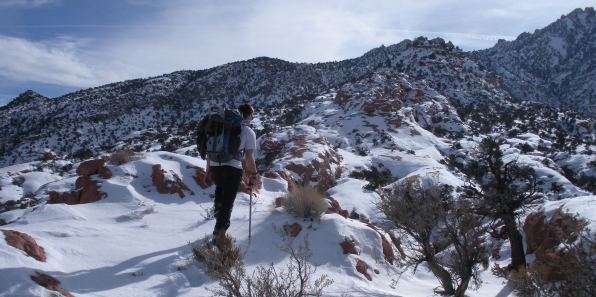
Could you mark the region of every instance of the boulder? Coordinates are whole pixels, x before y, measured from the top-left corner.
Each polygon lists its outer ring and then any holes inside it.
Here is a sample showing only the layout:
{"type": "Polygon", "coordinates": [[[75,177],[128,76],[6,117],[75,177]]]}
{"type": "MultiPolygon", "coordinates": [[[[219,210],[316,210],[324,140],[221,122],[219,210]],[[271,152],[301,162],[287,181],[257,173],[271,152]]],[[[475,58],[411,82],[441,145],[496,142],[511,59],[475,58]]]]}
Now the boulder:
{"type": "Polygon", "coordinates": [[[191,195],[195,195],[175,172],[171,171],[170,172],[174,180],[166,179],[165,170],[162,169],[160,164],[156,164],[152,166],[152,179],[153,183],[157,190],[161,194],[173,194],[177,193],[181,199],[185,197],[184,191],[188,191],[191,195]]]}
{"type": "Polygon", "coordinates": [[[1,230],[5,237],[7,244],[24,252],[30,257],[42,262],[45,262],[47,258],[43,247],[39,246],[33,238],[27,234],[12,230],[1,230]]]}
{"type": "Polygon", "coordinates": [[[98,174],[101,178],[106,179],[108,179],[112,177],[113,176],[111,170],[106,167],[102,167],[98,170],[98,174]]]}
{"type": "MultiPolygon", "coordinates": [[[[50,291],[58,292],[61,296],[68,297],[74,297],[72,294],[60,286],[60,282],[53,277],[43,273],[36,271],[35,275],[30,276],[31,280],[50,291]]],[[[53,294],[50,296],[58,296],[53,294]]]]}
{"type": "Polygon", "coordinates": [[[544,212],[538,212],[536,213],[532,213],[529,215],[527,217],[524,224],[524,230],[526,237],[527,247],[526,254],[530,254],[535,252],[542,244],[546,237],[546,225],[544,221],[545,217],[544,212]]]}
{"type": "Polygon", "coordinates": [[[342,248],[343,254],[358,254],[358,250],[357,249],[354,241],[346,238],[345,240],[340,243],[340,245],[342,248]]]}
{"type": "Polygon", "coordinates": [[[561,276],[558,272],[558,268],[554,265],[561,262],[561,256],[564,251],[558,248],[561,243],[566,242],[573,242],[577,237],[581,230],[585,228],[586,222],[576,218],[569,214],[565,213],[560,209],[555,210],[548,222],[546,216],[543,212],[532,213],[528,215],[524,223],[524,229],[527,246],[527,254],[535,253],[535,260],[532,264],[535,269],[541,276],[546,281],[552,282],[560,280],[561,276]]]}
{"type": "Polygon", "coordinates": [[[82,162],[79,166],[76,171],[77,175],[82,176],[87,176],[95,174],[98,174],[101,168],[106,166],[105,165],[106,160],[102,159],[93,159],[95,160],[90,160],[82,162]]]}
{"type": "Polygon", "coordinates": [[[393,264],[395,257],[393,250],[390,243],[387,240],[384,235],[380,234],[381,235],[381,239],[382,249],[385,260],[391,264],[393,264]]]}
{"type": "Polygon", "coordinates": [[[557,209],[548,221],[545,220],[546,216],[543,212],[539,212],[528,215],[524,224],[524,231],[526,236],[527,248],[526,254],[537,253],[552,250],[558,246],[561,243],[576,235],[578,231],[582,230],[585,224],[581,222],[569,214],[563,213],[561,209],[557,209]]]}
{"type": "Polygon", "coordinates": [[[372,281],[372,278],[368,272],[368,264],[362,260],[358,259],[356,263],[356,270],[360,273],[364,275],[369,281],[372,281]]]}
{"type": "Polygon", "coordinates": [[[293,223],[295,224],[284,224],[283,228],[286,234],[287,235],[291,237],[295,237],[299,234],[302,229],[301,225],[297,223],[293,223]]]}
{"type": "Polygon", "coordinates": [[[206,172],[203,168],[199,167],[194,167],[196,171],[196,173],[197,174],[193,175],[193,178],[197,184],[198,185],[203,189],[209,188],[209,187],[213,185],[213,183],[211,180],[207,180],[207,176],[206,172]]]}
{"type": "Polygon", "coordinates": [[[76,187],[79,191],[80,195],[79,196],[79,204],[90,203],[95,202],[107,196],[107,194],[99,191],[99,187],[96,181],[91,180],[88,176],[82,176],[77,179],[76,183],[76,187]]]}
{"type": "Polygon", "coordinates": [[[75,191],[66,192],[58,193],[60,192],[50,191],[49,196],[48,204],[52,204],[63,203],[70,205],[83,204],[88,203],[92,203],[107,197],[107,193],[102,192],[99,190],[99,186],[97,182],[93,180],[88,176],[80,176],[75,183],[75,191]]]}
{"type": "Polygon", "coordinates": [[[332,213],[336,213],[344,217],[344,218],[348,218],[349,214],[350,213],[346,210],[343,210],[340,205],[338,201],[332,197],[327,198],[330,200],[330,206],[327,210],[326,213],[328,214],[332,213]]]}

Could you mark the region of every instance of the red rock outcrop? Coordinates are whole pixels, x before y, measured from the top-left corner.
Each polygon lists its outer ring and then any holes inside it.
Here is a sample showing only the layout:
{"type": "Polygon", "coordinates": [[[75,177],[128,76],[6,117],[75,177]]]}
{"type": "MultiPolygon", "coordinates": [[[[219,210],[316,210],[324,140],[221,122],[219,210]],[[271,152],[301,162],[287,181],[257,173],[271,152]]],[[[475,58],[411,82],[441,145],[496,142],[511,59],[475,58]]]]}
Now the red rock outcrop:
{"type": "Polygon", "coordinates": [[[260,152],[265,153],[269,153],[280,152],[284,149],[285,143],[277,140],[273,138],[266,138],[261,142],[260,147],[260,152]]]}
{"type": "Polygon", "coordinates": [[[527,248],[526,254],[530,254],[536,252],[537,255],[542,252],[551,250],[556,247],[562,242],[570,238],[571,235],[582,228],[582,224],[576,219],[570,215],[563,213],[561,209],[557,209],[553,214],[548,222],[545,219],[545,214],[541,212],[529,214],[524,224],[524,231],[526,236],[527,248]]]}
{"type": "Polygon", "coordinates": [[[297,223],[293,223],[295,224],[284,224],[283,228],[286,234],[287,235],[291,237],[295,237],[299,234],[302,229],[301,225],[297,223]]]}
{"type": "Polygon", "coordinates": [[[101,178],[105,179],[109,179],[113,176],[111,171],[106,167],[102,167],[98,170],[98,174],[101,178]]]}
{"type": "MultiPolygon", "coordinates": [[[[288,182],[290,191],[297,184],[305,184],[314,183],[319,190],[325,191],[336,185],[336,180],[341,174],[341,155],[331,147],[323,137],[318,137],[310,134],[314,132],[308,128],[295,129],[296,134],[289,133],[290,140],[286,143],[278,142],[263,142],[267,144],[267,149],[283,152],[284,157],[282,160],[289,161],[284,166],[283,170],[277,171],[277,174],[288,182]],[[309,162],[305,162],[301,158],[307,153],[316,154],[316,157],[309,162]]],[[[274,178],[272,173],[268,173],[267,177],[274,178]]]]}
{"type": "Polygon", "coordinates": [[[184,191],[188,191],[191,195],[195,195],[175,172],[171,171],[170,172],[175,180],[166,179],[165,175],[165,171],[161,168],[161,164],[156,164],[152,166],[152,179],[153,183],[157,190],[161,194],[172,194],[177,193],[181,199],[186,196],[184,191]]]}
{"type": "Polygon", "coordinates": [[[535,260],[532,264],[544,280],[549,281],[556,281],[561,279],[557,267],[553,266],[553,263],[560,262],[560,253],[563,252],[557,248],[563,242],[569,242],[575,240],[578,234],[585,226],[585,222],[577,219],[571,215],[564,213],[558,208],[547,222],[544,212],[539,212],[528,215],[524,224],[524,231],[526,236],[527,248],[526,254],[535,253],[535,260]]]}
{"type": "Polygon", "coordinates": [[[365,262],[359,259],[358,259],[356,263],[356,270],[360,273],[364,275],[369,281],[372,281],[372,278],[368,272],[368,264],[365,262]]]}
{"type": "Polygon", "coordinates": [[[100,174],[103,178],[107,179],[112,176],[111,171],[105,167],[106,160],[102,159],[96,159],[92,160],[89,160],[81,163],[76,171],[77,175],[82,176],[88,176],[96,174],[100,174]],[[107,175],[109,177],[103,177],[107,175]]]}
{"type": "Polygon", "coordinates": [[[283,171],[278,171],[277,174],[288,183],[288,191],[290,192],[294,191],[297,187],[297,183],[293,178],[289,176],[283,171]]]}
{"type": "Polygon", "coordinates": [[[346,238],[345,240],[340,243],[340,245],[342,248],[343,254],[358,254],[358,252],[354,241],[346,238]]]}
{"type": "Polygon", "coordinates": [[[402,104],[401,100],[381,98],[376,98],[371,100],[367,100],[362,106],[362,109],[366,114],[371,115],[377,113],[395,113],[401,108],[402,104]]]}
{"type": "Polygon", "coordinates": [[[92,203],[104,198],[107,197],[107,194],[99,190],[98,182],[91,180],[90,176],[80,176],[75,183],[75,190],[70,192],[63,192],[61,193],[53,191],[49,192],[49,197],[48,204],[52,204],[63,203],[71,205],[81,204],[88,203],[92,203]]]}
{"type": "MultiPolygon", "coordinates": [[[[58,292],[61,296],[68,297],[75,297],[69,292],[60,286],[60,282],[53,277],[46,274],[40,272],[36,272],[36,274],[30,276],[31,280],[43,287],[51,291],[58,292]]],[[[53,294],[50,296],[59,296],[53,294]]]]}
{"type": "Polygon", "coordinates": [[[30,257],[42,262],[46,262],[47,258],[43,247],[39,246],[33,238],[27,234],[12,230],[1,230],[5,237],[7,244],[24,252],[30,257]]]}
{"type": "Polygon", "coordinates": [[[393,244],[397,249],[400,254],[400,256],[403,260],[404,259],[406,255],[401,245],[401,240],[394,235],[393,232],[388,232],[388,233],[393,244]]]}
{"type": "Polygon", "coordinates": [[[203,189],[209,188],[209,187],[213,185],[212,181],[207,179],[207,175],[205,170],[202,168],[193,166],[193,167],[196,171],[195,175],[193,175],[193,178],[197,184],[198,185],[203,189]]]}
{"type": "Polygon", "coordinates": [[[98,183],[89,177],[96,174],[104,179],[108,179],[112,177],[112,173],[105,165],[105,159],[95,159],[82,162],[77,169],[76,172],[79,177],[75,183],[75,190],[68,192],[61,192],[51,191],[49,194],[48,204],[64,203],[71,205],[89,203],[95,202],[108,196],[106,193],[100,191],[98,183]]]}
{"type": "Polygon", "coordinates": [[[395,257],[393,250],[390,243],[387,240],[384,235],[383,235],[379,233],[381,236],[382,249],[385,260],[391,264],[393,264],[395,257]]]}
{"type": "Polygon", "coordinates": [[[349,216],[349,212],[347,210],[343,210],[340,205],[338,201],[332,197],[327,198],[330,200],[330,206],[325,213],[329,214],[332,213],[336,213],[346,218],[349,216]]]}

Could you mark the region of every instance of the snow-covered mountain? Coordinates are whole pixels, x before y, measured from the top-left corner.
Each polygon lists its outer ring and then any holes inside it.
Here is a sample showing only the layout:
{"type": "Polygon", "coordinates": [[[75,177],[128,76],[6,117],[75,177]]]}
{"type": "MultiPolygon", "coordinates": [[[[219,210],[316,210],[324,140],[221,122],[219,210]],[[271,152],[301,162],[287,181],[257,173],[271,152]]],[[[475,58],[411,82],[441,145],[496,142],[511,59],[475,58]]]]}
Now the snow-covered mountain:
{"type": "MultiPolygon", "coordinates": [[[[531,167],[538,190],[546,199],[518,217],[522,223],[530,211],[552,218],[559,208],[587,219],[594,231],[596,199],[596,124],[593,115],[566,110],[540,100],[546,92],[535,73],[527,70],[536,84],[513,85],[515,78],[482,65],[499,54],[467,53],[440,39],[420,38],[374,49],[357,59],[317,64],[297,64],[269,58],[258,58],[198,71],[181,71],[153,78],[124,81],[50,99],[29,90],[0,109],[0,226],[5,240],[0,240],[0,296],[45,296],[49,294],[84,296],[208,296],[216,284],[193,259],[190,245],[211,233],[214,222],[210,217],[214,188],[205,182],[205,162],[197,157],[194,134],[197,123],[210,105],[250,102],[257,108],[253,127],[258,133],[257,164],[262,175],[253,210],[253,240],[247,242],[249,202],[246,183],[242,183],[233,213],[230,233],[237,241],[249,272],[264,263],[284,267],[290,259],[282,249],[284,230],[299,230],[290,244],[298,247],[307,237],[312,252],[311,263],[335,281],[325,292],[325,296],[430,296],[439,283],[424,263],[417,271],[401,269],[406,255],[413,251],[376,206],[380,197],[376,189],[398,185],[432,182],[456,187],[478,183],[465,167],[476,161],[479,145],[488,137],[497,138],[505,160],[531,167]],[[316,187],[326,195],[329,209],[319,220],[302,220],[279,206],[280,198],[304,183],[316,187]],[[528,94],[515,93],[521,86],[528,94]]],[[[480,276],[483,286],[465,293],[470,296],[492,296],[512,291],[490,269],[510,263],[510,244],[497,234],[485,234],[482,245],[492,254],[480,276]]],[[[544,32],[559,23],[593,20],[593,9],[576,11],[537,33],[535,47],[542,46],[544,32]]],[[[524,226],[522,234],[529,246],[531,228],[524,226]]],[[[596,45],[575,44],[585,52],[596,45]]],[[[594,83],[585,79],[584,86],[594,89],[594,83]]],[[[509,52],[502,61],[515,57],[509,52]]]]}
{"type": "Polygon", "coordinates": [[[531,33],[521,33],[515,41],[500,40],[494,47],[470,53],[472,57],[502,78],[504,86],[512,95],[520,99],[537,101],[546,103],[552,106],[564,107],[583,112],[588,115],[596,115],[596,85],[594,81],[596,74],[596,13],[593,7],[582,9],[577,9],[544,28],[531,33]]]}

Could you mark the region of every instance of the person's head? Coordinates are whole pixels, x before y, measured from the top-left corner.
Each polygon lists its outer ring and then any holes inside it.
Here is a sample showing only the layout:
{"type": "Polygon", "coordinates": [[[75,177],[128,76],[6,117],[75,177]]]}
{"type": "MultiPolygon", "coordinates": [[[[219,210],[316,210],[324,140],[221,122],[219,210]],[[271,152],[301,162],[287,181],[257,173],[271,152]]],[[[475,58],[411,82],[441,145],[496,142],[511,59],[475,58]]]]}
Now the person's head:
{"type": "Polygon", "coordinates": [[[246,103],[244,104],[243,104],[238,107],[238,111],[242,114],[243,118],[246,120],[252,119],[252,117],[254,110],[252,106],[250,104],[246,103]]]}

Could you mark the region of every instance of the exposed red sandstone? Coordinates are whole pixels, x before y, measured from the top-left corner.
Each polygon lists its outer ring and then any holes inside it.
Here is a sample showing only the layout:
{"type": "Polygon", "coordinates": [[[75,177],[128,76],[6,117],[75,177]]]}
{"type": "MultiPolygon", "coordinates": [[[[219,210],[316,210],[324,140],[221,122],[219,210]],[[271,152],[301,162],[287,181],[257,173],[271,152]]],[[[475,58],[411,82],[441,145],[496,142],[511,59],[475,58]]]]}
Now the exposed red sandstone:
{"type": "Polygon", "coordinates": [[[340,243],[340,245],[342,248],[343,254],[358,254],[358,252],[354,241],[350,239],[346,238],[345,240],[340,243]]]}
{"type": "Polygon", "coordinates": [[[75,190],[68,192],[62,192],[50,191],[49,196],[48,204],[52,204],[63,203],[70,205],[82,204],[87,203],[92,203],[107,197],[107,194],[99,190],[99,187],[97,182],[93,180],[88,176],[80,176],[75,183],[75,190]]]}
{"type": "Polygon", "coordinates": [[[569,242],[575,240],[578,232],[584,228],[585,222],[579,220],[568,214],[564,213],[558,208],[547,222],[544,212],[539,212],[528,215],[524,224],[524,231],[526,236],[527,248],[527,254],[534,253],[536,258],[532,264],[544,280],[549,281],[559,281],[561,277],[558,272],[558,268],[552,265],[553,263],[560,262],[561,252],[557,247],[563,242],[569,242]]]}
{"type": "Polygon", "coordinates": [[[13,230],[1,230],[5,237],[7,244],[24,252],[30,257],[42,262],[46,262],[47,258],[43,247],[39,246],[33,238],[27,234],[23,233],[13,230]]]}
{"type": "Polygon", "coordinates": [[[391,264],[393,264],[395,257],[393,250],[390,243],[387,240],[384,235],[383,235],[379,233],[381,236],[382,249],[385,260],[391,264]]]}
{"type": "Polygon", "coordinates": [[[193,175],[193,178],[197,184],[198,185],[203,189],[209,188],[213,184],[211,180],[207,180],[207,176],[206,172],[203,168],[199,167],[193,167],[196,171],[195,175],[193,175]]]}
{"type": "Polygon", "coordinates": [[[330,206],[327,210],[326,212],[327,214],[332,213],[336,213],[346,218],[349,216],[349,212],[347,210],[343,210],[340,205],[338,201],[332,197],[327,198],[330,200],[330,206]]]}
{"type": "Polygon", "coordinates": [[[165,175],[165,171],[161,168],[161,164],[156,164],[152,166],[152,179],[153,183],[157,190],[161,194],[172,194],[177,193],[181,199],[186,196],[184,191],[188,191],[191,195],[195,195],[181,179],[177,174],[171,171],[174,180],[170,180],[166,179],[165,175]]]}
{"type": "Polygon", "coordinates": [[[369,281],[372,281],[372,278],[368,272],[368,264],[365,262],[359,259],[358,259],[356,263],[356,270],[360,273],[364,275],[369,281]]]}
{"type": "Polygon", "coordinates": [[[77,175],[82,176],[87,176],[97,174],[99,173],[100,169],[104,168],[106,160],[102,159],[93,159],[95,160],[90,160],[82,162],[78,167],[76,171],[77,175]]]}
{"type": "MultiPolygon", "coordinates": [[[[65,289],[61,287],[60,286],[60,282],[56,279],[53,277],[46,274],[40,272],[36,272],[36,274],[30,276],[31,280],[38,284],[39,285],[51,291],[57,292],[62,295],[60,296],[69,297],[74,297],[72,294],[65,289]]],[[[52,296],[58,296],[53,294],[52,296]]]]}

